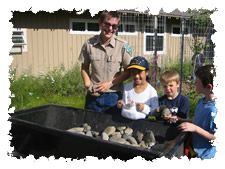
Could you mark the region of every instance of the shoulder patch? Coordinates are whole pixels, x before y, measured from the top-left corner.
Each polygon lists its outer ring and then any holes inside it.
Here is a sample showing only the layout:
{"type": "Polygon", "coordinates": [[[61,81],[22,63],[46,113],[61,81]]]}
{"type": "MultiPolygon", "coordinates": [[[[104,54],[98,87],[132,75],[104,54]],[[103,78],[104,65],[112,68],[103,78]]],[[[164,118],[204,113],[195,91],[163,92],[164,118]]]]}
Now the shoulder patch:
{"type": "Polygon", "coordinates": [[[130,55],[132,55],[133,49],[128,43],[125,43],[123,47],[124,47],[125,51],[126,52],[130,55]]]}

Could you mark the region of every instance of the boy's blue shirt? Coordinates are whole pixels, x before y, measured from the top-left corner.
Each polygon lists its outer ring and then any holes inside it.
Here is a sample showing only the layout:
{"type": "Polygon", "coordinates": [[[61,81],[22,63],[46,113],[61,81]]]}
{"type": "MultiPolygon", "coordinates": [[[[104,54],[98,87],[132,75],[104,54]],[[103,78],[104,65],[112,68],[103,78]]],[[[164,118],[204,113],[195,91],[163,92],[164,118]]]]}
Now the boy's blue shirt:
{"type": "MultiPolygon", "coordinates": [[[[202,97],[199,101],[196,107],[195,111],[195,115],[193,121],[193,123],[197,125],[207,131],[211,133],[215,133],[216,128],[216,124],[214,122],[215,116],[216,118],[217,111],[214,100],[206,102],[204,97],[202,97]]],[[[196,133],[192,133],[192,141],[193,147],[199,158],[204,159],[209,159],[214,157],[216,152],[216,147],[212,145],[212,143],[208,140],[196,133]]]]}
{"type": "Polygon", "coordinates": [[[168,107],[174,114],[181,118],[185,118],[184,119],[188,118],[188,114],[190,109],[189,99],[187,97],[180,94],[178,94],[178,95],[175,99],[169,100],[166,95],[161,96],[159,99],[159,105],[164,105],[168,107]],[[172,111],[174,110],[175,112],[172,111]]]}

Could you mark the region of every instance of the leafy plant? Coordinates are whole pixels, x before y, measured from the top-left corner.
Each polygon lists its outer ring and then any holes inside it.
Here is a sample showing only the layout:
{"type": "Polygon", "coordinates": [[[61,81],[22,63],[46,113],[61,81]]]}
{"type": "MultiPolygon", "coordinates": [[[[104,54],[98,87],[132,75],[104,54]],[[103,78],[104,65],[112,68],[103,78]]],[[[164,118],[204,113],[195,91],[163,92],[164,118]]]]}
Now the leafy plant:
{"type": "Polygon", "coordinates": [[[51,71],[45,75],[41,75],[37,77],[25,74],[16,79],[15,75],[17,70],[12,70],[10,73],[10,78],[11,102],[10,107],[15,107],[16,110],[39,105],[40,104],[49,104],[47,103],[61,104],[78,105],[76,106],[82,107],[84,100],[85,91],[83,87],[83,83],[80,74],[80,69],[78,65],[75,65],[71,70],[67,71],[60,69],[51,71]],[[73,104],[72,99],[73,97],[74,103],[73,104]],[[77,101],[80,99],[82,101],[77,101]]]}
{"type": "Polygon", "coordinates": [[[208,48],[210,44],[209,45],[210,41],[209,38],[211,38],[211,34],[215,33],[215,30],[213,29],[213,25],[210,15],[214,13],[214,12],[218,10],[216,8],[212,10],[204,9],[198,9],[200,10],[193,9],[195,10],[188,9],[188,11],[187,11],[190,16],[190,20],[192,27],[191,25],[192,30],[191,30],[193,38],[190,47],[192,51],[194,56],[202,52],[207,48],[208,48]],[[205,39],[201,37],[205,37],[207,39],[205,39]]]}

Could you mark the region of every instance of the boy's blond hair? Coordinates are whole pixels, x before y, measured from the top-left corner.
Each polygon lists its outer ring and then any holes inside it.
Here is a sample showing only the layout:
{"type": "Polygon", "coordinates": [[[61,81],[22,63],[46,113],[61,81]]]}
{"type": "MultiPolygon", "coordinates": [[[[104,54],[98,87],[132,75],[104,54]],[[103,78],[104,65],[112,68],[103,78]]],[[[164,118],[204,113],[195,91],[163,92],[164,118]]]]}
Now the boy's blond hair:
{"type": "Polygon", "coordinates": [[[165,84],[170,82],[173,81],[177,82],[177,84],[180,84],[180,76],[178,72],[174,70],[168,70],[166,71],[161,75],[160,80],[161,83],[165,84]]]}

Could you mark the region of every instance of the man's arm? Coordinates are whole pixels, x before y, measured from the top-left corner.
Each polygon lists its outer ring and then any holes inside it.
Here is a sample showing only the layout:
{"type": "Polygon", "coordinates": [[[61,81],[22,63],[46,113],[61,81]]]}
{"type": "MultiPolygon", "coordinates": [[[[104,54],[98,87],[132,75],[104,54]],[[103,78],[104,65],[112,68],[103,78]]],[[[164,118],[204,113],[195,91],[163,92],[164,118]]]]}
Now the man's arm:
{"type": "Polygon", "coordinates": [[[122,71],[121,73],[117,74],[113,77],[112,82],[113,86],[119,84],[128,79],[130,75],[129,70],[125,69],[127,70],[122,71]]]}
{"type": "Polygon", "coordinates": [[[91,85],[91,81],[89,75],[89,65],[85,65],[83,62],[81,65],[81,75],[83,80],[84,86],[87,90],[91,85]]]}
{"type": "Polygon", "coordinates": [[[129,78],[129,72],[130,71],[126,70],[124,71],[119,74],[114,76],[112,80],[108,81],[106,81],[99,83],[96,89],[97,92],[105,92],[111,88],[111,87],[120,83],[129,78]]]}

